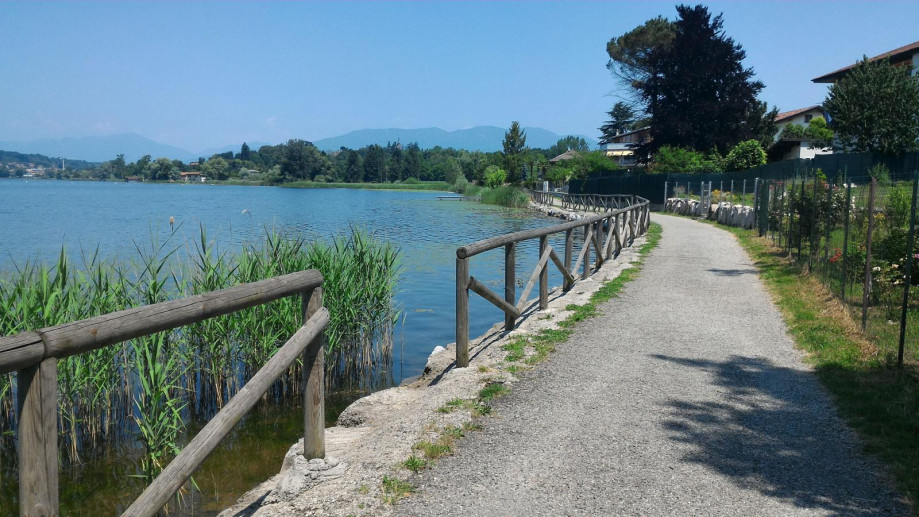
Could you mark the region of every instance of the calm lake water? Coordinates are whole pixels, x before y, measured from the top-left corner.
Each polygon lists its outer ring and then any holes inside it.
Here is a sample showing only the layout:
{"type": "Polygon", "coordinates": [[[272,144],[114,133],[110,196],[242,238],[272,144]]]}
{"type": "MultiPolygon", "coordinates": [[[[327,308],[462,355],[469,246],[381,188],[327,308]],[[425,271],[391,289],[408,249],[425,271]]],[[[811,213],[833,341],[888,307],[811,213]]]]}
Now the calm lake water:
{"type": "MultiPolygon", "coordinates": [[[[261,241],[267,228],[312,239],[327,239],[356,225],[401,247],[402,269],[395,301],[404,313],[404,323],[397,327],[393,361],[395,381],[420,374],[432,348],[455,341],[455,249],[477,240],[511,232],[556,224],[560,221],[526,210],[507,209],[474,203],[436,200],[441,193],[256,187],[10,180],[0,180],[0,273],[28,260],[54,262],[62,246],[78,262],[81,249],[90,251],[98,247],[102,255],[132,260],[137,257],[135,244],[149,250],[151,238],[162,240],[170,234],[170,216],[179,228],[175,244],[193,246],[202,224],[221,250],[232,250],[244,243],[261,241]]],[[[205,515],[231,503],[242,492],[277,472],[286,447],[298,438],[302,416],[295,404],[284,418],[269,410],[263,416],[253,415],[223,449],[226,463],[213,465],[208,472],[216,494],[201,505],[205,515]],[[248,456],[259,466],[239,471],[239,459],[248,456]],[[235,478],[233,485],[220,479],[222,475],[235,478]]],[[[94,474],[115,468],[108,452],[103,461],[62,475],[62,503],[74,514],[93,514],[92,507],[107,515],[115,509],[102,502],[89,502],[100,489],[133,492],[136,486],[114,488],[104,475],[93,482],[94,474]]],[[[471,274],[501,294],[503,283],[503,250],[494,250],[471,259],[471,274]]],[[[504,316],[502,312],[477,296],[470,296],[470,336],[479,336],[504,316]]],[[[517,248],[518,278],[526,281],[538,261],[536,241],[517,248]]],[[[13,496],[16,484],[6,473],[0,495],[13,496]]],[[[550,269],[550,285],[561,285],[561,277],[550,269]]],[[[563,246],[560,238],[550,244],[558,249],[563,246]]],[[[129,494],[117,498],[130,501],[129,494]]]]}

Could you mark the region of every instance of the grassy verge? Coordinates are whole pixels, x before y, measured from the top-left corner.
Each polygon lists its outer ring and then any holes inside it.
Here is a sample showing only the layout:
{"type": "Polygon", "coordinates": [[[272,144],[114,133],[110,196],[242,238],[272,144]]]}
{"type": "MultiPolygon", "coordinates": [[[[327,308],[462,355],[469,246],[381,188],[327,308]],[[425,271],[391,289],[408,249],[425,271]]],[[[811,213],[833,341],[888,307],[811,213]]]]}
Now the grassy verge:
{"type": "Polygon", "coordinates": [[[814,366],[821,381],[834,397],[841,414],[861,436],[867,452],[878,456],[889,466],[899,488],[913,502],[919,500],[919,382],[919,371],[914,364],[898,369],[885,354],[878,354],[877,347],[862,334],[845,306],[838,301],[816,277],[803,272],[801,267],[786,259],[780,249],[747,230],[721,227],[735,234],[760,271],[762,279],[772,294],[797,345],[808,353],[807,360],[814,366]]]}
{"type": "MultiPolygon", "coordinates": [[[[636,276],[641,267],[644,258],[659,242],[661,235],[661,226],[653,222],[646,236],[646,242],[639,250],[639,258],[632,266],[622,271],[617,278],[606,283],[593,295],[588,303],[582,306],[570,305],[565,308],[574,312],[559,324],[560,329],[544,329],[535,335],[521,336],[502,346],[507,353],[505,370],[515,374],[546,359],[556,346],[569,338],[576,323],[599,314],[598,304],[616,297],[625,285],[636,276]]],[[[462,427],[448,426],[441,430],[436,440],[419,442],[413,447],[414,453],[400,465],[414,474],[429,467],[439,458],[452,454],[455,440],[481,427],[475,421],[491,412],[490,401],[510,393],[510,388],[501,382],[488,382],[474,399],[452,399],[437,409],[438,413],[446,414],[467,410],[473,418],[462,427]]],[[[413,484],[399,480],[407,489],[394,496],[395,491],[387,488],[387,483],[392,484],[395,478],[384,477],[383,500],[390,505],[413,492],[413,484]]],[[[481,372],[486,372],[488,368],[479,367],[481,372]]]]}

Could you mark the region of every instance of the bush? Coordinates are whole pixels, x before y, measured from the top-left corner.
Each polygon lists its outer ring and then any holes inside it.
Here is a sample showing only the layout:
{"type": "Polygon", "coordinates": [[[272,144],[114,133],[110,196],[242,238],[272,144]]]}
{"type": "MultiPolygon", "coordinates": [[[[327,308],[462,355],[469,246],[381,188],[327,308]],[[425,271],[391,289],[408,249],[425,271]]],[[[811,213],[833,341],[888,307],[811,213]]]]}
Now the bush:
{"type": "Polygon", "coordinates": [[[725,169],[729,171],[740,171],[745,170],[762,165],[766,163],[766,154],[761,145],[757,140],[751,139],[737,144],[728,154],[725,158],[725,169]]]}
{"type": "Polygon", "coordinates": [[[422,182],[417,178],[413,177],[409,177],[402,182],[404,184],[419,184],[422,182]]]}
{"type": "Polygon", "coordinates": [[[507,173],[503,170],[493,165],[486,168],[485,173],[485,186],[492,188],[498,187],[504,184],[507,178],[507,173]]]}
{"type": "Polygon", "coordinates": [[[464,194],[469,184],[468,180],[463,175],[459,175],[451,189],[452,191],[460,194],[464,194]]]}
{"type": "Polygon", "coordinates": [[[516,208],[522,208],[528,206],[529,202],[529,196],[519,188],[511,186],[501,186],[494,188],[488,188],[481,191],[479,198],[481,203],[516,208]]]}

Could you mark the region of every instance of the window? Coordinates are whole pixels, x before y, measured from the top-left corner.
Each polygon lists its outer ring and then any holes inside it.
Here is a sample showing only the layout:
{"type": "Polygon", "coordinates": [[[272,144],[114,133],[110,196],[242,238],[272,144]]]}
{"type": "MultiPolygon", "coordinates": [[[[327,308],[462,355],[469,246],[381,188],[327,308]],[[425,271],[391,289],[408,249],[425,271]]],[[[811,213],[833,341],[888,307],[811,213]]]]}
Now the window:
{"type": "Polygon", "coordinates": [[[804,123],[807,124],[812,120],[813,117],[814,116],[809,114],[804,116],[804,123]]]}

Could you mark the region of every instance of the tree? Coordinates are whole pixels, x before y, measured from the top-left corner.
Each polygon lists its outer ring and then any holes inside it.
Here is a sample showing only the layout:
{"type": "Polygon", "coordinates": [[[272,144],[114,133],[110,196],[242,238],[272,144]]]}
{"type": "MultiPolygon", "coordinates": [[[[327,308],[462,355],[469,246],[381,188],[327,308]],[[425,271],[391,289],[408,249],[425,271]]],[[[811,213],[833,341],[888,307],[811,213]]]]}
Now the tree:
{"type": "Polygon", "coordinates": [[[651,141],[639,147],[639,155],[646,156],[667,145],[705,152],[716,150],[723,153],[741,141],[758,137],[764,126],[769,125],[768,113],[758,116],[765,106],[756,99],[764,84],[753,79],[754,71],[741,65],[746,53],[742,47],[724,34],[721,14],[712,18],[707,8],[701,5],[693,7],[682,5],[677,7],[679,19],[673,23],[674,37],[669,45],[652,48],[647,58],[652,72],[636,87],[652,118],[651,141]]]}
{"type": "Polygon", "coordinates": [[[238,156],[239,159],[247,161],[251,160],[251,151],[249,147],[245,141],[241,147],[240,152],[238,156]]]}
{"type": "Polygon", "coordinates": [[[364,181],[369,182],[382,182],[386,180],[386,157],[383,148],[377,144],[373,144],[367,148],[363,163],[364,171],[364,181]]]}
{"type": "Polygon", "coordinates": [[[178,170],[169,158],[161,157],[155,160],[150,166],[151,174],[152,179],[162,181],[173,179],[177,176],[178,170]]]}
{"type": "Polygon", "coordinates": [[[636,118],[634,110],[622,101],[615,103],[611,111],[607,112],[610,120],[598,129],[601,131],[601,137],[598,142],[602,145],[611,143],[615,136],[632,128],[636,118]]]}
{"type": "MultiPolygon", "coordinates": [[[[544,157],[553,158],[570,150],[580,152],[590,152],[590,146],[583,137],[572,136],[570,135],[562,138],[557,141],[556,144],[546,150],[543,154],[544,157]]],[[[526,160],[529,164],[532,160],[526,160]]]]}
{"type": "Polygon", "coordinates": [[[523,163],[520,157],[526,148],[526,133],[521,129],[518,121],[513,121],[509,129],[505,134],[503,145],[504,168],[507,172],[507,180],[511,183],[515,183],[519,180],[523,163]]]}
{"type": "Polygon", "coordinates": [[[355,183],[360,182],[363,178],[363,162],[359,153],[352,150],[347,150],[346,155],[345,180],[350,183],[355,183]]]}
{"type": "Polygon", "coordinates": [[[875,152],[887,154],[897,154],[917,150],[917,139],[919,135],[919,79],[911,75],[911,66],[893,66],[886,60],[870,61],[866,58],[860,62],[844,77],[830,87],[824,106],[842,149],[857,152],[875,152]]]}
{"type": "Polygon", "coordinates": [[[831,147],[835,136],[834,131],[828,128],[827,124],[824,118],[820,116],[816,116],[810,120],[806,127],[800,124],[788,124],[782,128],[781,138],[798,139],[806,141],[813,147],[823,149],[831,147]]]}
{"type": "Polygon", "coordinates": [[[607,52],[610,58],[607,67],[637,99],[641,97],[641,89],[650,76],[658,72],[655,66],[655,55],[660,52],[666,50],[671,46],[675,36],[674,24],[659,16],[646,22],[642,25],[618,37],[611,39],[607,44],[607,52]]]}

